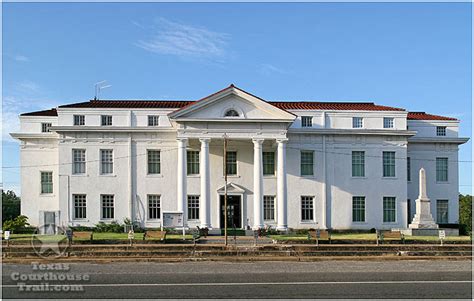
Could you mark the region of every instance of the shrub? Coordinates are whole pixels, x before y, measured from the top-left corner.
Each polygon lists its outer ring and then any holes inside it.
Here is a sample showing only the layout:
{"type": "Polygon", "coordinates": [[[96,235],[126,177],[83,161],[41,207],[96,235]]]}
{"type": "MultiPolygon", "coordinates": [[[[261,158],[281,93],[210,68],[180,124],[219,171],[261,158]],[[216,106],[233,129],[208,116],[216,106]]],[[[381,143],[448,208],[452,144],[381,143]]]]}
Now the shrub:
{"type": "Polygon", "coordinates": [[[79,226],[73,226],[69,228],[71,229],[71,230],[80,232],[83,231],[87,231],[85,232],[92,231],[96,231],[95,227],[79,226]]]}
{"type": "Polygon", "coordinates": [[[3,223],[3,230],[6,231],[11,231],[15,233],[19,231],[20,231],[30,225],[29,224],[28,221],[27,223],[28,218],[27,216],[21,215],[12,220],[8,220],[3,223]]]}
{"type": "Polygon", "coordinates": [[[119,224],[117,221],[113,221],[110,223],[99,222],[95,227],[95,231],[98,232],[106,232],[119,233],[123,233],[124,231],[124,226],[119,224]]]}

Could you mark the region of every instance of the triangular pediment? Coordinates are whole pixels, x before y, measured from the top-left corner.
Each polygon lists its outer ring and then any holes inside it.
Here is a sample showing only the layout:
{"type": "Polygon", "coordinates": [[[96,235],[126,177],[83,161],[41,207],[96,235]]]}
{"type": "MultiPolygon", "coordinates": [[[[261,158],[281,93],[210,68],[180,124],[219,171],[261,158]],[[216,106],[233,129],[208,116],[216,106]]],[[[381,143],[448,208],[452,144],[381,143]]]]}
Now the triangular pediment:
{"type": "MultiPolygon", "coordinates": [[[[245,189],[241,187],[236,184],[232,183],[228,183],[227,186],[227,193],[236,194],[241,194],[245,193],[245,189]]],[[[220,194],[224,194],[225,192],[225,186],[223,186],[216,191],[220,194]]]]}
{"type": "Polygon", "coordinates": [[[282,122],[291,122],[295,119],[295,115],[272,105],[264,100],[236,87],[232,85],[220,91],[219,91],[170,114],[170,118],[177,120],[222,120],[224,121],[233,120],[237,121],[260,120],[282,122]]]}

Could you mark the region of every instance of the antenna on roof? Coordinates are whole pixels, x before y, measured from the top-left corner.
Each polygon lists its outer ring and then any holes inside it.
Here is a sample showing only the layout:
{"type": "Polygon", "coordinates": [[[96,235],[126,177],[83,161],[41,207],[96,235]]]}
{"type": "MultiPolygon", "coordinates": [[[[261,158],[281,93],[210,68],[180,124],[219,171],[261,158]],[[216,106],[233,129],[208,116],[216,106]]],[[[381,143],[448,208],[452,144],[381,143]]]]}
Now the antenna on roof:
{"type": "Polygon", "coordinates": [[[94,84],[95,88],[95,95],[94,100],[99,100],[100,92],[103,88],[104,89],[111,87],[113,85],[109,85],[105,84],[108,82],[105,80],[98,82],[94,84]]]}

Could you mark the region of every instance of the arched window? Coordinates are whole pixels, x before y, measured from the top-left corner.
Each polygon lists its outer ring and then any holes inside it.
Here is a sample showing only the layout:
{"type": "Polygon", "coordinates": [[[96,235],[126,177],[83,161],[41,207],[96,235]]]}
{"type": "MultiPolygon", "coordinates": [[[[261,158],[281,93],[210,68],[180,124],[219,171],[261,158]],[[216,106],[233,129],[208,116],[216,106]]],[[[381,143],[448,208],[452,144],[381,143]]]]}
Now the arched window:
{"type": "Polygon", "coordinates": [[[239,113],[235,110],[233,109],[231,109],[227,111],[226,112],[224,116],[227,117],[239,117],[239,113]]]}

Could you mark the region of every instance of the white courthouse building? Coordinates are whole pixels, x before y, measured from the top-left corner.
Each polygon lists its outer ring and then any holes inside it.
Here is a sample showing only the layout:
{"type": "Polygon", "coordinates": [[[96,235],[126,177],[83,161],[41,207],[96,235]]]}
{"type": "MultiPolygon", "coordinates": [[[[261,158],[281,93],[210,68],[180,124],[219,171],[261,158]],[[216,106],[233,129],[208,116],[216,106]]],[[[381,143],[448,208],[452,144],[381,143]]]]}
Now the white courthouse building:
{"type": "Polygon", "coordinates": [[[418,172],[421,167],[426,169],[428,196],[431,200],[431,210],[436,221],[441,224],[458,224],[458,147],[469,139],[458,137],[459,120],[370,103],[307,102],[279,102],[267,101],[232,85],[197,101],[127,100],[96,100],[59,106],[55,109],[21,114],[21,131],[10,134],[21,142],[21,210],[33,225],[51,224],[92,226],[100,222],[123,221],[126,217],[146,228],[160,228],[162,211],[183,211],[188,227],[202,226],[215,229],[223,228],[224,163],[227,167],[228,185],[229,228],[258,228],[267,225],[283,230],[288,228],[375,229],[406,228],[415,213],[415,200],[418,195],[418,172]],[[228,141],[226,163],[223,154],[223,138],[228,141]]]}

